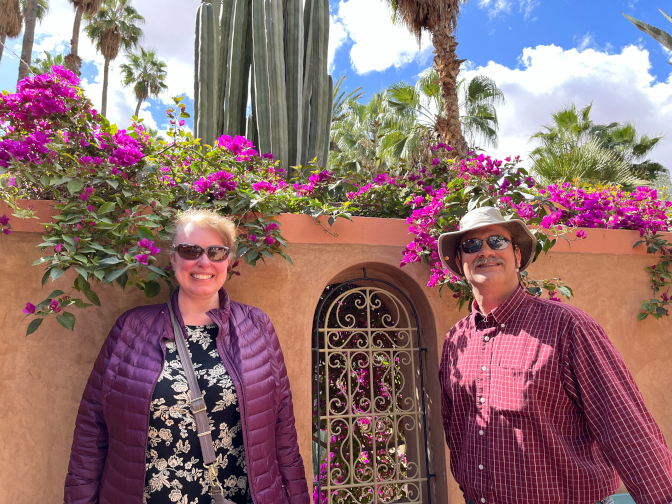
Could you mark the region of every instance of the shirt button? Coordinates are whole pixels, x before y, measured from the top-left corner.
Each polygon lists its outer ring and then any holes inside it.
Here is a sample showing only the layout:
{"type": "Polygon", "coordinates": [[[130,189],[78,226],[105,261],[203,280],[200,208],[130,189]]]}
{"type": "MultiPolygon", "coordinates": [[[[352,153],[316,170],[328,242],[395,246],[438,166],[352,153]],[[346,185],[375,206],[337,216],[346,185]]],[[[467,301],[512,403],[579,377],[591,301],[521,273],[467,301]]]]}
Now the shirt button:
{"type": "Polygon", "coordinates": [[[479,464],[478,468],[480,469],[478,470],[483,470],[484,468],[484,466],[480,464],[479,464]]]}
{"type": "Polygon", "coordinates": [[[486,336],[484,339],[485,342],[488,342],[490,339],[490,337],[486,336]]]}
{"type": "Polygon", "coordinates": [[[483,397],[481,397],[480,401],[482,402],[480,403],[485,403],[485,398],[483,397]]]}
{"type": "Polygon", "coordinates": [[[487,367],[485,366],[483,366],[482,369],[483,371],[487,371],[487,367]]]}
{"type": "Polygon", "coordinates": [[[481,498],[480,500],[483,504],[484,502],[485,504],[486,500],[485,498],[481,498]]]}
{"type": "Polygon", "coordinates": [[[505,326],[504,322],[503,324],[502,322],[501,327],[504,328],[505,326]]]}
{"type": "Polygon", "coordinates": [[[484,435],[484,431],[483,430],[479,430],[479,435],[482,435],[480,436],[484,435]]]}

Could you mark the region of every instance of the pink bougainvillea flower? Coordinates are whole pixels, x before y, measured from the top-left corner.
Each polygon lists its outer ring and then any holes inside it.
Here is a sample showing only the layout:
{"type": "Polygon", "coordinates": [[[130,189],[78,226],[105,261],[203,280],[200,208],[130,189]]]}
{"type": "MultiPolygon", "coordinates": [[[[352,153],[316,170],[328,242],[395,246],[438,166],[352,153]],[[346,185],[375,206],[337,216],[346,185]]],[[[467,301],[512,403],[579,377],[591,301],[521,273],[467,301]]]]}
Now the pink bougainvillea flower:
{"type": "Polygon", "coordinates": [[[58,300],[54,299],[50,301],[49,308],[55,313],[59,313],[61,310],[60,304],[59,304],[58,300]]]}
{"type": "Polygon", "coordinates": [[[80,240],[79,237],[75,236],[74,239],[75,243],[79,243],[80,240]]]}
{"type": "Polygon", "coordinates": [[[250,241],[255,242],[256,242],[258,238],[254,234],[250,234],[249,237],[250,241]]]}
{"type": "Polygon", "coordinates": [[[275,243],[275,239],[271,236],[270,235],[266,235],[264,242],[269,245],[273,245],[275,243]]]}
{"type": "Polygon", "coordinates": [[[7,226],[9,222],[10,219],[4,213],[2,217],[0,217],[0,226],[7,226]]]}
{"type": "Polygon", "coordinates": [[[144,253],[142,254],[135,255],[135,259],[139,262],[138,263],[145,265],[148,265],[148,255],[144,253]]]}
{"type": "Polygon", "coordinates": [[[576,237],[580,239],[585,239],[587,236],[586,232],[584,230],[580,229],[576,231],[576,237]]]}
{"type": "Polygon", "coordinates": [[[36,306],[28,302],[25,306],[22,312],[26,314],[34,314],[36,310],[36,306]]]}
{"type": "Polygon", "coordinates": [[[8,228],[5,228],[2,230],[5,235],[13,234],[13,232],[12,230],[8,228]]]}
{"type": "Polygon", "coordinates": [[[60,253],[62,250],[62,244],[58,243],[60,244],[56,244],[54,247],[55,252],[60,253]]]}

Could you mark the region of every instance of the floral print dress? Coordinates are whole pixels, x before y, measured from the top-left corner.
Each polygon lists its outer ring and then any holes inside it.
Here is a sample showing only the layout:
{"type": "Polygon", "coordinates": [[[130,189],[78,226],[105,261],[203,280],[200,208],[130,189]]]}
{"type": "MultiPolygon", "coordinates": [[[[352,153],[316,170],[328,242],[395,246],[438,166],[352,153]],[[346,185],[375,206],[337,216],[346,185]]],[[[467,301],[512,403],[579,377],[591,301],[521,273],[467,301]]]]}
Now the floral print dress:
{"type": "MultiPolygon", "coordinates": [[[[167,342],[164,366],[152,397],[146,458],[146,471],[143,504],[177,503],[182,504],[210,504],[209,486],[194,418],[188,403],[188,383],[174,342],[167,342]]],[[[247,477],[240,411],[236,391],[230,376],[220,358],[216,346],[217,326],[213,324],[205,326],[187,326],[187,345],[207,408],[215,450],[219,464],[218,478],[223,487],[225,497],[237,504],[252,504],[247,477]]]]}

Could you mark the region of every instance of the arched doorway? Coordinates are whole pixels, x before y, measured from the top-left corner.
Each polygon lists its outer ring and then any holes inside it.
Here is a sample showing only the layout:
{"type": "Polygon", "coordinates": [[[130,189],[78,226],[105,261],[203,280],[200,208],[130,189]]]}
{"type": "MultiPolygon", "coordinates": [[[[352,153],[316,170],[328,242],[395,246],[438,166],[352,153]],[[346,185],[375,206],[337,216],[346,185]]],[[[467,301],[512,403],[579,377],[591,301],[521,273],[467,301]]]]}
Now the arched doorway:
{"type": "Polygon", "coordinates": [[[423,366],[421,336],[417,313],[409,297],[395,285],[387,281],[368,277],[365,269],[362,277],[330,285],[324,291],[315,313],[313,339],[313,438],[314,504],[356,504],[404,502],[430,504],[428,458],[423,366]]]}

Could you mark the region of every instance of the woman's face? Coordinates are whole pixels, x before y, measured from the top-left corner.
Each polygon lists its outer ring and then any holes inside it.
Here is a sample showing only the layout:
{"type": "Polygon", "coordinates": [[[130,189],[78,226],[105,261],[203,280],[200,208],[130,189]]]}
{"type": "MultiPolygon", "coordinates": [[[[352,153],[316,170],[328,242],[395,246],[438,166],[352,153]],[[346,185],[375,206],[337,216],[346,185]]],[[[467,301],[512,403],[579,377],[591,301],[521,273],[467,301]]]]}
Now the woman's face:
{"type": "MultiPolygon", "coordinates": [[[[181,292],[191,297],[204,299],[208,299],[216,295],[227,279],[227,269],[230,259],[219,262],[210,261],[205,252],[196,260],[184,260],[177,252],[173,251],[170,257],[181,292]]],[[[214,230],[196,227],[189,223],[183,230],[177,235],[175,243],[178,245],[183,243],[196,244],[205,249],[210,246],[229,246],[214,230]]]]}

